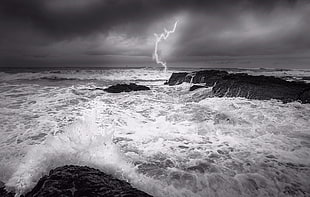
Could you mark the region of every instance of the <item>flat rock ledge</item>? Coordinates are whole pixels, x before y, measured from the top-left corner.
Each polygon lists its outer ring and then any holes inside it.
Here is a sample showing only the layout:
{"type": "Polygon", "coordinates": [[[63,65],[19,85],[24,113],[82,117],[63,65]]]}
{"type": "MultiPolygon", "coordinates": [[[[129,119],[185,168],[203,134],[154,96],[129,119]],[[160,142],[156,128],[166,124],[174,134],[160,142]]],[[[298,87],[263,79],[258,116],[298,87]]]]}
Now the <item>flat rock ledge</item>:
{"type": "MultiPolygon", "coordinates": [[[[63,166],[50,171],[49,175],[42,177],[34,188],[28,193],[23,197],[92,197],[152,197],[146,193],[134,188],[128,183],[124,181],[115,178],[96,169],[91,168],[86,166],[80,166],[69,165],[63,166]]],[[[12,197],[15,195],[12,193],[8,193],[3,186],[0,185],[0,197],[12,197]]]]}
{"type": "Polygon", "coordinates": [[[298,101],[302,103],[310,103],[310,84],[305,83],[303,82],[287,81],[283,79],[271,76],[252,76],[245,73],[241,73],[231,74],[225,71],[215,70],[202,70],[204,71],[187,72],[173,73],[169,79],[165,84],[172,86],[180,84],[184,82],[195,84],[205,84],[203,85],[195,85],[191,87],[191,91],[201,88],[208,87],[212,87],[212,92],[213,96],[224,97],[244,97],[250,99],[266,100],[273,99],[281,100],[285,103],[289,102],[298,101]]]}
{"type": "Polygon", "coordinates": [[[105,89],[102,89],[105,91],[111,93],[117,93],[126,92],[137,91],[150,90],[150,88],[146,86],[140,85],[138,85],[134,83],[129,83],[131,84],[119,84],[111,86],[105,89]]]}

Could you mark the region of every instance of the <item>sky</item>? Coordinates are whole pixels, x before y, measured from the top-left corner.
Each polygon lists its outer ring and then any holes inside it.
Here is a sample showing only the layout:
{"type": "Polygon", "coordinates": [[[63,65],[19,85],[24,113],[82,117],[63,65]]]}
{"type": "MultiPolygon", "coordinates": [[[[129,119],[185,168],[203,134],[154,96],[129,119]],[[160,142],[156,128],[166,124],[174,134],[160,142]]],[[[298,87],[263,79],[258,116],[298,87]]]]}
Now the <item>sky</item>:
{"type": "Polygon", "coordinates": [[[216,0],[212,1],[204,0],[1,0],[0,9],[0,67],[49,66],[129,66],[144,65],[157,66],[152,58],[156,38],[153,33],[160,34],[165,28],[169,31],[177,20],[178,24],[175,33],[170,35],[168,39],[160,43],[158,53],[161,59],[168,62],[167,64],[173,66],[199,66],[214,67],[218,66],[251,67],[273,67],[310,68],[310,0],[216,0]]]}

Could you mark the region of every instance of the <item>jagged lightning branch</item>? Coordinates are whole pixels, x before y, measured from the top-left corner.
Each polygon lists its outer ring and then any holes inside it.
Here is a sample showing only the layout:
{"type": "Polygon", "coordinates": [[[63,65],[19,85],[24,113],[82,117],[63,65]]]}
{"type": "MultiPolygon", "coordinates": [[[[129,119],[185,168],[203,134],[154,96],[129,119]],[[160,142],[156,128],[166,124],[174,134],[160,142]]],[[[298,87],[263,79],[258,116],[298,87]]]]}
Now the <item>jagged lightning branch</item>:
{"type": "Polygon", "coordinates": [[[169,30],[164,29],[164,33],[160,34],[161,35],[154,34],[156,38],[154,54],[153,55],[153,59],[155,59],[157,64],[161,64],[164,68],[164,72],[168,71],[167,70],[167,65],[166,65],[167,63],[161,60],[160,59],[158,53],[158,45],[162,40],[162,39],[166,40],[169,36],[171,34],[175,32],[178,21],[176,21],[174,25],[172,30],[168,31],[169,30]]]}

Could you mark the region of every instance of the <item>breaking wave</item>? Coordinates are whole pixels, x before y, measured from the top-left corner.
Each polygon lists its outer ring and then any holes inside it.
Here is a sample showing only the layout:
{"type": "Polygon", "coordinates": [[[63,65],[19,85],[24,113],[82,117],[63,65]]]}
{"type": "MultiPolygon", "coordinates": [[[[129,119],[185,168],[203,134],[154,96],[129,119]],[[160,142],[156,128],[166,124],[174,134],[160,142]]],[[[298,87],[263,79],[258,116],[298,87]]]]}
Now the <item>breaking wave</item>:
{"type": "MultiPolygon", "coordinates": [[[[189,93],[189,83],[171,87],[150,80],[153,71],[138,71],[141,83],[148,83],[153,86],[151,91],[110,94],[99,91],[89,91],[95,84],[86,84],[63,87],[40,86],[35,84],[2,84],[0,88],[1,98],[4,102],[0,106],[3,137],[0,142],[1,147],[0,154],[1,170],[0,179],[5,181],[7,187],[21,194],[31,190],[42,175],[46,174],[53,168],[67,164],[84,165],[97,168],[118,178],[129,181],[133,186],[155,196],[198,196],[275,196],[306,196],[310,194],[310,185],[308,181],[310,174],[310,105],[296,102],[284,104],[275,100],[263,101],[240,98],[211,98],[207,96],[210,89],[198,89],[189,93]],[[144,72],[149,72],[143,80],[144,72]]],[[[136,80],[126,75],[127,79],[136,80]]],[[[120,75],[116,73],[114,78],[120,75]]]]}

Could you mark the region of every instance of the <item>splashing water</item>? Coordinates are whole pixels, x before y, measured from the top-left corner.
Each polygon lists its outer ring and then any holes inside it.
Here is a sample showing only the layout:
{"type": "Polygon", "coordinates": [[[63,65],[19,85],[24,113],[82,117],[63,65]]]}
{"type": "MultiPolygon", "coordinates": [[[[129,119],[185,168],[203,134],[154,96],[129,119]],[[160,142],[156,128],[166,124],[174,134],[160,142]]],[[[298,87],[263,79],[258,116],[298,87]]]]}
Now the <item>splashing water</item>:
{"type": "Polygon", "coordinates": [[[169,35],[175,32],[178,21],[176,21],[174,25],[172,30],[169,31],[169,30],[164,29],[164,33],[160,34],[161,35],[154,34],[156,38],[154,54],[153,55],[153,59],[155,59],[157,64],[161,64],[164,68],[164,72],[166,73],[167,69],[167,63],[165,61],[161,60],[160,59],[158,53],[158,45],[162,40],[163,38],[164,40],[168,39],[169,35]]]}
{"type": "Polygon", "coordinates": [[[310,196],[310,184],[308,180],[310,175],[310,105],[295,102],[284,104],[275,100],[262,101],[239,98],[225,98],[207,97],[212,88],[203,88],[188,92],[188,84],[173,86],[163,86],[165,74],[159,70],[133,69],[125,70],[104,70],[100,76],[94,71],[47,73],[10,74],[2,73],[0,88],[0,119],[1,123],[0,156],[0,180],[11,190],[23,194],[32,189],[40,178],[54,168],[63,165],[85,165],[99,169],[119,179],[126,180],[135,187],[157,197],[244,196],[310,196]],[[100,91],[97,87],[104,88],[119,81],[128,83],[133,82],[150,86],[152,90],[147,91],[111,94],[100,91]]]}
{"type": "Polygon", "coordinates": [[[67,164],[88,165],[95,167],[103,167],[104,170],[112,174],[125,173],[126,169],[130,170],[131,166],[122,159],[122,155],[118,149],[111,140],[112,140],[113,128],[111,128],[104,130],[98,127],[95,122],[95,116],[93,115],[77,121],[66,129],[64,132],[53,136],[49,136],[46,141],[39,145],[33,146],[26,155],[24,162],[21,163],[18,169],[7,183],[7,188],[13,188],[16,192],[16,196],[19,196],[27,191],[34,186],[41,176],[46,172],[55,167],[67,164]]]}

